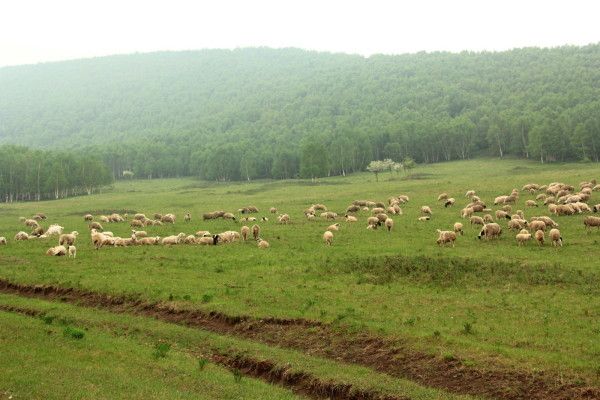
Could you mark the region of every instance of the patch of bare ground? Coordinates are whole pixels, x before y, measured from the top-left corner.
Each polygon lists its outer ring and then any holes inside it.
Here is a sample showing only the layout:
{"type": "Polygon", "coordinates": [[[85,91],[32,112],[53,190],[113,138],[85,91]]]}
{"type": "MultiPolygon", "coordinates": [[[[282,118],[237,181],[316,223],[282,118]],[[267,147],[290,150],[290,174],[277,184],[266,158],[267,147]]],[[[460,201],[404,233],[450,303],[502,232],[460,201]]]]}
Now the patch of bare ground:
{"type": "Polygon", "coordinates": [[[38,298],[53,299],[91,307],[98,307],[116,312],[147,316],[166,321],[248,339],[271,345],[299,350],[307,354],[364,366],[386,374],[411,380],[425,386],[437,388],[454,393],[509,400],[526,399],[539,400],[600,399],[600,387],[587,385],[577,378],[571,378],[547,372],[532,373],[497,365],[471,366],[456,358],[447,359],[415,350],[399,341],[379,337],[369,333],[358,333],[346,332],[324,323],[301,319],[281,319],[277,318],[257,319],[246,316],[231,316],[216,312],[180,309],[171,304],[150,302],[134,299],[54,286],[16,284],[0,278],[0,291],[38,298]]]}

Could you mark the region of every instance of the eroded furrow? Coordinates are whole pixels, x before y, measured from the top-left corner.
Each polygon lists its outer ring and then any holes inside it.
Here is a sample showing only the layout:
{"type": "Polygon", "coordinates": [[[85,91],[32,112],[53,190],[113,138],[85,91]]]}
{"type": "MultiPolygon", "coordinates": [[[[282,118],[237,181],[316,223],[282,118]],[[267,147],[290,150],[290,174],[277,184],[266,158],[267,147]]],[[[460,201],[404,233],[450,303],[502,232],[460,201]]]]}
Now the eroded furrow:
{"type": "Polygon", "coordinates": [[[232,335],[272,345],[299,350],[305,353],[364,366],[386,374],[411,380],[425,386],[438,388],[452,393],[473,395],[499,399],[537,399],[541,400],[566,399],[600,399],[600,387],[585,385],[578,379],[571,379],[545,372],[531,373],[495,365],[480,367],[467,366],[459,359],[446,359],[414,350],[400,342],[378,337],[368,333],[349,333],[320,322],[298,319],[257,319],[246,316],[231,316],[216,312],[209,313],[198,310],[185,310],[168,303],[156,303],[55,286],[16,284],[0,278],[0,291],[39,298],[55,299],[81,305],[106,309],[117,312],[148,316],[165,321],[196,327],[222,334],[232,335]]]}

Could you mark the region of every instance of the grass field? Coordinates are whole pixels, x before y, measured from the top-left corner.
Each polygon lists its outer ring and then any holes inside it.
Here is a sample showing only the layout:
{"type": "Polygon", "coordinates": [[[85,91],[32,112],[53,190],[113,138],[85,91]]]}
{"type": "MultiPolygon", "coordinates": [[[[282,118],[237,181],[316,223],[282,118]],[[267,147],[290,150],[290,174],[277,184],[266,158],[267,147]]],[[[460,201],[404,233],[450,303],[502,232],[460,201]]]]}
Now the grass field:
{"type": "MultiPolygon", "coordinates": [[[[379,181],[367,174],[308,181],[265,181],[223,184],[185,179],[121,182],[101,194],[58,201],[0,205],[0,234],[10,241],[0,248],[0,279],[22,286],[0,296],[0,347],[11,350],[1,363],[0,398],[8,392],[18,398],[116,398],[240,398],[347,397],[349,392],[378,397],[424,399],[464,396],[498,398],[576,398],[595,398],[600,393],[600,231],[585,232],[582,215],[555,217],[565,242],[561,249],[529,243],[518,248],[513,233],[505,229],[499,241],[477,241],[477,231],[458,215],[471,188],[490,206],[495,197],[531,182],[545,184],[558,180],[578,187],[580,181],[600,178],[597,164],[542,165],[520,161],[479,160],[419,166],[408,180],[403,174],[380,174],[379,181]],[[175,225],[145,228],[151,235],[238,230],[242,224],[223,220],[202,221],[201,213],[221,209],[233,212],[252,203],[271,221],[260,223],[262,237],[270,242],[269,250],[258,249],[254,241],[217,246],[184,245],[93,249],[83,214],[174,212],[179,217],[175,225]],[[411,196],[392,232],[365,230],[368,212],[360,212],[357,224],[342,221],[331,248],[324,245],[321,236],[330,222],[305,220],[303,210],[317,201],[342,215],[353,199],[384,201],[399,193],[411,196]],[[56,238],[16,242],[11,238],[24,227],[18,217],[45,212],[51,222],[79,232],[77,259],[44,256],[45,249],[56,244],[56,238]],[[189,321],[157,321],[140,311],[139,302],[180,310],[215,311],[227,316],[245,316],[242,326],[190,325],[189,321]],[[465,235],[458,238],[455,248],[436,246],[436,229],[450,229],[457,220],[465,223],[465,235]],[[93,293],[131,300],[130,308],[116,310],[101,303],[79,304],[76,297],[93,293]],[[24,289],[35,284],[77,289],[77,296],[67,300],[24,289]],[[285,379],[271,371],[261,375],[256,359],[310,378],[313,390],[306,379],[285,379]],[[290,225],[279,225],[267,211],[271,205],[292,216],[290,225]],[[455,207],[446,209],[435,199],[443,191],[458,199],[455,207]],[[429,222],[417,221],[421,205],[431,205],[434,214],[429,222]],[[77,340],[64,333],[71,320],[86,334],[77,340]],[[164,357],[154,357],[155,345],[164,342],[171,346],[164,357]],[[185,211],[193,214],[191,223],[182,222],[185,211]],[[273,326],[263,322],[270,318],[284,319],[273,326]],[[209,360],[209,368],[197,367],[200,359],[209,360]],[[48,325],[43,317],[49,313],[57,318],[48,325]],[[372,347],[389,356],[377,358],[372,347]]],[[[525,201],[535,196],[523,192],[516,206],[528,217],[549,214],[545,207],[525,208],[525,201]]],[[[131,230],[126,222],[104,227],[125,237],[131,230]]],[[[600,204],[600,193],[595,191],[589,204],[600,204]]]]}

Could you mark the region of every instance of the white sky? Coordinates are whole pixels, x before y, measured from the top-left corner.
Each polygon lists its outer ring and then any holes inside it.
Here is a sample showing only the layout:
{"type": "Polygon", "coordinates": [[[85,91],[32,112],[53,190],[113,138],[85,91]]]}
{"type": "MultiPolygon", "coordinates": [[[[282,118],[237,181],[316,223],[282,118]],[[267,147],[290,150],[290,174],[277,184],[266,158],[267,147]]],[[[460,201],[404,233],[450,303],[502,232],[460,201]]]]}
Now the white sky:
{"type": "Polygon", "coordinates": [[[261,47],[296,47],[314,50],[363,54],[367,56],[376,53],[396,54],[422,51],[503,50],[517,47],[536,46],[549,47],[567,44],[581,45],[600,42],[600,2],[576,0],[554,1],[521,0],[489,1],[484,0],[342,1],[334,0],[270,1],[262,0],[196,1],[174,0],[167,1],[111,0],[0,0],[0,66],[23,64],[124,53],[211,48],[261,47]]]}

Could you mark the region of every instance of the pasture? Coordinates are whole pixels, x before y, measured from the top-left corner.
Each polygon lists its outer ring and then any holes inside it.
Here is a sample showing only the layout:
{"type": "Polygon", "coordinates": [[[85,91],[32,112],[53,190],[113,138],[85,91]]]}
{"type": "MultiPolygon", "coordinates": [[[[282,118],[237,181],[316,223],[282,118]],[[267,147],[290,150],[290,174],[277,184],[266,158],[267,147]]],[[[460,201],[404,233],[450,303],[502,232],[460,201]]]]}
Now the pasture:
{"type": "MultiPolygon", "coordinates": [[[[545,206],[525,207],[536,196],[519,190],[526,183],[564,182],[579,188],[579,182],[600,178],[597,164],[540,164],[514,160],[482,160],[419,166],[408,176],[402,173],[362,174],[309,181],[259,181],[244,183],[219,183],[184,179],[120,181],[103,193],[64,200],[0,205],[0,236],[6,236],[9,244],[0,247],[0,346],[5,350],[0,377],[0,396],[23,398],[77,398],[329,398],[399,398],[424,399],[485,398],[597,398],[600,394],[600,230],[583,228],[584,214],[553,216],[545,206]],[[202,221],[205,211],[233,211],[254,204],[269,221],[257,223],[271,247],[259,250],[254,240],[206,247],[197,245],[106,247],[94,250],[83,214],[124,213],[175,213],[177,223],[143,228],[153,237],[206,230],[217,233],[256,223],[221,220],[202,221]],[[548,214],[559,224],[564,246],[537,245],[534,240],[520,247],[503,219],[500,240],[477,240],[480,228],[459,217],[461,208],[469,202],[464,193],[472,188],[492,210],[495,196],[509,194],[516,187],[521,195],[512,210],[523,209],[526,218],[548,214]],[[15,242],[15,232],[28,230],[19,219],[39,212],[49,216],[42,226],[56,223],[79,232],[76,259],[45,256],[46,249],[57,244],[57,237],[15,242]],[[359,211],[356,224],[343,221],[344,210],[354,199],[380,201],[402,194],[410,196],[401,215],[389,215],[396,222],[392,231],[366,229],[369,212],[359,211]],[[323,245],[322,235],[332,221],[305,219],[303,209],[320,202],[340,215],[332,246],[323,245]],[[451,230],[454,222],[463,222],[465,232],[452,247],[438,247],[436,229],[451,230]],[[436,197],[444,191],[456,199],[456,205],[446,208],[436,197]],[[290,224],[278,224],[270,206],[291,216],[290,224]],[[434,213],[429,221],[418,221],[420,206],[429,205],[434,213]],[[71,338],[70,327],[85,332],[82,338],[71,338]],[[184,213],[190,212],[193,220],[184,223],[184,213]]],[[[128,222],[102,225],[118,236],[128,237],[132,228],[128,222]]],[[[593,192],[588,204],[600,204],[600,192],[593,192]]]]}

